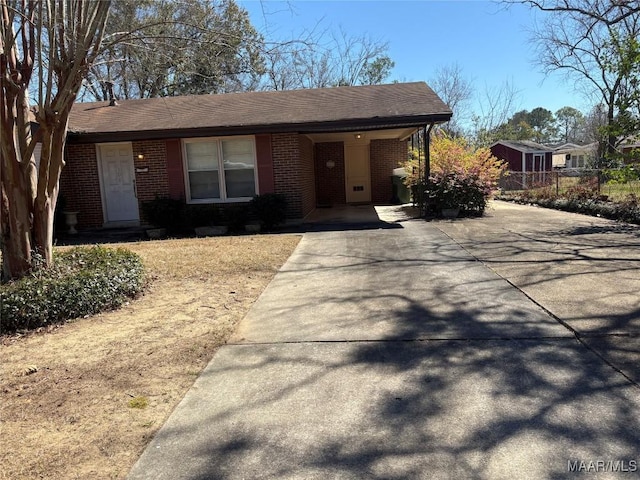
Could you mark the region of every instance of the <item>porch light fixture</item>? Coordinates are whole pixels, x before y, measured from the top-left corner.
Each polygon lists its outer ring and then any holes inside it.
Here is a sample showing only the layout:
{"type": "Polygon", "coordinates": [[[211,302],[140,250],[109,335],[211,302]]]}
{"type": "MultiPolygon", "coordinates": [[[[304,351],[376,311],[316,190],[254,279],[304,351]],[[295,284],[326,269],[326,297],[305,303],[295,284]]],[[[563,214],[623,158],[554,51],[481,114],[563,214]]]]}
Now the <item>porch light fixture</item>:
{"type": "Polygon", "coordinates": [[[356,139],[360,139],[362,138],[362,134],[358,133],[357,133],[354,135],[356,139]]]}
{"type": "Polygon", "coordinates": [[[332,160],[330,160],[326,162],[326,164],[327,168],[331,169],[335,167],[335,162],[332,160]]]}
{"type": "Polygon", "coordinates": [[[137,155],[137,159],[140,161],[144,161],[144,154],[141,153],[137,155]]]}

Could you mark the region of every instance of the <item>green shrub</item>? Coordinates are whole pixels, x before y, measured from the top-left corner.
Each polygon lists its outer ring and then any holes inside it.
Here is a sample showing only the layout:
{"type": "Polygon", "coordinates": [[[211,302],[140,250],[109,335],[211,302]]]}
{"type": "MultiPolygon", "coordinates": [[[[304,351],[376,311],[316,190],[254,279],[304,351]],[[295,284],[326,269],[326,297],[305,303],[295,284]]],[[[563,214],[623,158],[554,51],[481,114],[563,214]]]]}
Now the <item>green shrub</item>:
{"type": "Polygon", "coordinates": [[[492,186],[481,180],[481,178],[472,174],[467,174],[458,177],[461,190],[461,198],[460,207],[462,215],[482,215],[486,207],[488,199],[492,192],[492,186]]]}
{"type": "Polygon", "coordinates": [[[183,230],[185,217],[185,208],[186,206],[184,201],[160,196],[156,196],[153,200],[142,203],[141,208],[145,220],[154,226],[160,228],[165,228],[169,231],[174,233],[183,230]]]}
{"type": "Polygon", "coordinates": [[[132,252],[122,249],[111,249],[98,246],[94,247],[79,247],[60,253],[55,253],[53,266],[47,269],[38,269],[31,275],[17,281],[0,285],[0,334],[26,329],[32,329],[49,325],[119,307],[129,299],[135,297],[141,293],[145,285],[144,268],[140,257],[132,252]]]}
{"type": "Polygon", "coordinates": [[[629,194],[620,202],[616,203],[616,217],[623,221],[634,223],[640,223],[640,198],[634,194],[629,194]]]}
{"type": "Polygon", "coordinates": [[[437,173],[430,177],[425,186],[425,195],[430,207],[434,208],[436,213],[440,213],[443,209],[452,209],[459,208],[462,215],[481,215],[485,210],[488,197],[491,193],[491,186],[481,180],[477,175],[464,172],[457,172],[455,173],[437,173]]]}
{"type": "Polygon", "coordinates": [[[603,176],[605,180],[609,183],[616,184],[624,184],[635,181],[640,180],[640,170],[634,165],[626,165],[620,168],[605,170],[603,172],[603,176]]]}
{"type": "Polygon", "coordinates": [[[250,203],[251,208],[265,230],[270,230],[280,224],[284,223],[286,216],[287,201],[285,195],[273,193],[267,193],[269,194],[258,195],[253,198],[250,203]]]}
{"type": "Polygon", "coordinates": [[[249,204],[229,204],[224,207],[223,213],[224,221],[223,219],[224,225],[228,226],[229,230],[233,232],[239,232],[244,231],[244,227],[250,217],[249,204]]]}
{"type": "Polygon", "coordinates": [[[530,195],[525,195],[526,192],[499,195],[497,198],[501,200],[525,204],[535,204],[543,207],[600,217],[632,223],[640,224],[640,200],[635,194],[629,194],[623,201],[617,202],[604,201],[597,198],[564,198],[560,197],[552,198],[535,198],[530,195]]]}
{"type": "Polygon", "coordinates": [[[219,225],[225,221],[221,210],[218,205],[210,204],[187,204],[182,200],[159,196],[153,200],[142,203],[142,209],[145,220],[156,227],[165,228],[172,234],[186,234],[191,233],[194,228],[198,227],[219,225]]]}
{"type": "Polygon", "coordinates": [[[441,131],[436,131],[432,137],[430,147],[430,179],[424,180],[426,163],[423,152],[412,151],[409,160],[403,165],[409,174],[405,180],[405,184],[411,187],[414,203],[420,206],[421,210],[428,215],[441,213],[442,209],[459,208],[461,215],[483,215],[487,201],[502,175],[506,172],[507,164],[493,156],[489,148],[476,148],[462,137],[452,137],[441,131]]]}
{"type": "Polygon", "coordinates": [[[184,230],[191,230],[196,227],[211,226],[218,225],[221,221],[221,214],[218,206],[211,204],[194,204],[190,205],[185,205],[184,220],[184,230]]]}

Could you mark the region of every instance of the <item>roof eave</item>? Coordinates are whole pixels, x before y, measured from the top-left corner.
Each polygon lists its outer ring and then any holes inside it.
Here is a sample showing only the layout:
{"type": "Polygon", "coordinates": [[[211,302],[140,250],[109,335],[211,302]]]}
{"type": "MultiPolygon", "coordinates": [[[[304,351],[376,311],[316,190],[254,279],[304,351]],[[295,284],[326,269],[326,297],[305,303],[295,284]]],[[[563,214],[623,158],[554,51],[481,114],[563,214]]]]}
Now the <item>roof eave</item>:
{"type": "Polygon", "coordinates": [[[539,149],[531,147],[526,146],[522,147],[516,145],[508,141],[496,141],[489,147],[492,148],[497,145],[501,145],[516,151],[523,153],[553,153],[553,151],[549,149],[539,149]]]}
{"type": "Polygon", "coordinates": [[[97,143],[106,142],[148,140],[167,138],[181,138],[211,136],[221,136],[295,132],[304,133],[312,133],[361,131],[376,130],[403,127],[418,127],[426,125],[444,123],[450,120],[452,116],[452,112],[442,112],[433,114],[392,117],[379,117],[367,119],[360,119],[342,120],[308,123],[290,123],[263,125],[220,126],[206,127],[111,132],[95,132],[69,131],[69,143],[97,143]]]}

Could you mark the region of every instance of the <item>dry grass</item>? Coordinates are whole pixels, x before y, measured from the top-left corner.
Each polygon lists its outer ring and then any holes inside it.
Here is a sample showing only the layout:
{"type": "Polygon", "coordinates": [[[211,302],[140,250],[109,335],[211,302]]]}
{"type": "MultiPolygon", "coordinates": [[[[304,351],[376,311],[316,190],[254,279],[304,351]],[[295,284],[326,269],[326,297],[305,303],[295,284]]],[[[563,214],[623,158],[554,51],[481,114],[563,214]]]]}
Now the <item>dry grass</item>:
{"type": "Polygon", "coordinates": [[[624,201],[628,195],[632,194],[636,195],[640,195],[640,181],[632,181],[620,184],[608,183],[601,186],[601,193],[609,196],[610,200],[618,202],[624,201]]]}
{"type": "Polygon", "coordinates": [[[175,240],[121,244],[141,255],[153,280],[145,295],[119,310],[76,321],[49,331],[3,338],[0,347],[0,479],[105,479],[124,478],[148,442],[183,396],[220,345],[226,341],[247,311],[299,242],[298,236],[254,236],[175,240]]]}

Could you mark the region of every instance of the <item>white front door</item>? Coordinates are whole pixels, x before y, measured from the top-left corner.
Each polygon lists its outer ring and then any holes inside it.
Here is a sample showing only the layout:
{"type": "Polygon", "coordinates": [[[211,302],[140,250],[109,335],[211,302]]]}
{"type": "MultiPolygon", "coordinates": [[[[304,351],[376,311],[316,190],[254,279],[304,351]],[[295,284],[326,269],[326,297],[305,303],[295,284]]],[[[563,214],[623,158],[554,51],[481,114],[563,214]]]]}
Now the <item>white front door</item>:
{"type": "Polygon", "coordinates": [[[136,193],[135,176],[132,149],[131,143],[120,143],[118,144],[104,144],[99,146],[99,154],[101,181],[103,196],[104,215],[106,223],[134,222],[139,221],[139,211],[136,193]]]}
{"type": "Polygon", "coordinates": [[[345,171],[346,193],[346,203],[366,203],[371,201],[370,173],[369,154],[369,144],[363,144],[361,145],[345,145],[345,171]]]}

